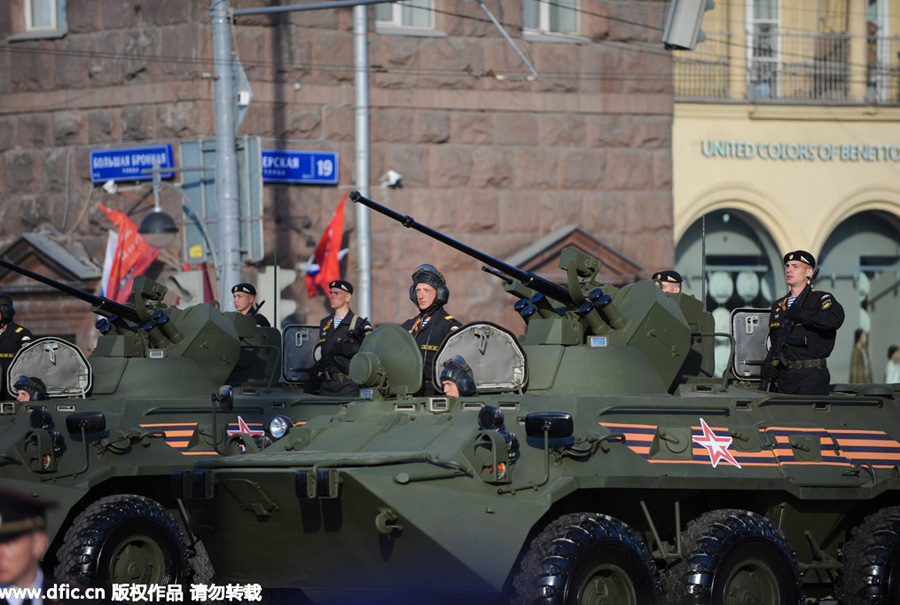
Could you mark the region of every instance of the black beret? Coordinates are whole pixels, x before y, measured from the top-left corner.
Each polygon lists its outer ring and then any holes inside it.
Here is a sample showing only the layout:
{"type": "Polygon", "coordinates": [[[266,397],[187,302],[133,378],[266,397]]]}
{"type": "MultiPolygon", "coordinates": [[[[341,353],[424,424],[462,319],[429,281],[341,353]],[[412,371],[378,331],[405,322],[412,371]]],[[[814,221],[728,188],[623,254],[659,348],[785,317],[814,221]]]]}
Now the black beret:
{"type": "Polygon", "coordinates": [[[254,286],[248,283],[239,283],[231,288],[232,293],[243,292],[251,295],[256,297],[256,290],[254,286]]]}
{"type": "Polygon", "coordinates": [[[45,512],[47,508],[55,507],[55,503],[31,496],[12,490],[0,489],[0,541],[13,538],[25,533],[45,528],[45,512]]]}
{"type": "Polygon", "coordinates": [[[329,289],[336,288],[342,290],[351,294],[353,293],[353,287],[351,283],[345,280],[334,280],[329,283],[329,289]]]}
{"type": "Polygon", "coordinates": [[[682,276],[677,272],[673,270],[666,270],[655,273],[652,278],[653,281],[675,283],[679,283],[679,284],[683,282],[682,276]]]}
{"type": "Polygon", "coordinates": [[[814,268],[816,267],[816,260],[814,256],[808,252],[803,250],[795,250],[784,255],[783,262],[785,265],[790,261],[797,261],[802,262],[814,268]]]}

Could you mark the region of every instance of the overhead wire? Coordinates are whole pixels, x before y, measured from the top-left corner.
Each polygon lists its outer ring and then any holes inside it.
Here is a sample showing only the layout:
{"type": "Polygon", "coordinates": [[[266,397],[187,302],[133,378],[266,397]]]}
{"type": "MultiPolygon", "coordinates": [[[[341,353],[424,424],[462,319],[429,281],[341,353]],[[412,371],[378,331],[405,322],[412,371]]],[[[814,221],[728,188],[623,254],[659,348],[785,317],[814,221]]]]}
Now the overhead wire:
{"type": "MultiPolygon", "coordinates": [[[[0,45],[0,52],[18,53],[98,60],[138,61],[197,67],[196,77],[209,77],[215,62],[212,57],[188,57],[164,54],[134,53],[124,53],[51,47],[38,47],[17,43],[13,44],[0,45]]],[[[578,79],[615,82],[635,82],[664,80],[672,77],[671,71],[631,73],[623,72],[603,73],[579,71],[541,71],[543,79],[578,79]]],[[[313,70],[337,73],[355,71],[355,66],[340,64],[312,63],[288,63],[270,60],[246,60],[242,63],[247,68],[290,70],[300,71],[313,70]]],[[[622,51],[663,56],[674,52],[650,46],[650,42],[632,40],[626,43],[603,39],[599,40],[573,37],[573,43],[614,47],[622,51]]],[[[382,64],[372,64],[371,69],[376,73],[389,73],[408,76],[457,77],[466,70],[441,68],[386,66],[382,64]]],[[[658,32],[662,32],[662,27],[613,15],[596,13],[580,7],[575,8],[548,0],[536,0],[549,5],[574,11],[584,15],[658,32]]],[[[410,7],[460,19],[470,20],[490,25],[490,20],[484,17],[430,7],[410,7]]],[[[715,43],[747,52],[753,43],[739,44],[729,39],[723,39],[711,32],[707,43],[715,43]]],[[[809,59],[810,55],[803,53],[780,52],[781,59],[809,59]]],[[[522,24],[499,20],[502,26],[522,32],[528,29],[522,24]]],[[[864,70],[866,66],[845,62],[850,69],[864,70]]],[[[12,64],[10,70],[29,70],[31,67],[12,64]]],[[[779,28],[779,32],[773,35],[793,30],[779,28]]],[[[673,51],[679,52],[703,53],[699,51],[673,51]]],[[[486,65],[482,72],[490,72],[486,65]]]]}

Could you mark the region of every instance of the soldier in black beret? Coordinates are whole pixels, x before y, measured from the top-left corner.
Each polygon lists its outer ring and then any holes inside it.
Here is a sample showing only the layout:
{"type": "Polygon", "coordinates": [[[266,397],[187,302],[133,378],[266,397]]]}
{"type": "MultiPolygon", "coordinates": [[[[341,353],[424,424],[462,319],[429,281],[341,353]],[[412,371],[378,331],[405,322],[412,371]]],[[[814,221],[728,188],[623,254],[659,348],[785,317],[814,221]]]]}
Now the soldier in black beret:
{"type": "Polygon", "coordinates": [[[815,257],[807,251],[797,250],[787,253],[783,258],[785,269],[785,278],[790,291],[777,301],[771,306],[769,341],[772,348],[761,368],[763,384],[772,384],[778,392],[792,394],[827,395],[829,391],[830,374],[825,361],[833,350],[837,331],[844,321],[844,310],[831,293],[813,290],[816,262],[815,257]]]}
{"type": "Polygon", "coordinates": [[[353,290],[352,284],[348,281],[339,279],[329,282],[329,303],[334,312],[321,320],[319,341],[315,353],[317,361],[313,371],[311,390],[323,395],[340,395],[355,397],[359,395],[359,387],[349,378],[349,366],[351,358],[357,353],[365,336],[372,328],[369,321],[354,314],[350,307],[353,290]]]}
{"type": "MultiPolygon", "coordinates": [[[[54,503],[7,489],[0,489],[0,587],[32,588],[45,595],[47,589],[55,583],[50,577],[46,576],[40,566],[40,560],[48,545],[48,537],[45,530],[45,519],[46,509],[55,506],[54,503]]],[[[25,596],[23,603],[50,605],[58,601],[25,596]]]]}
{"type": "Polygon", "coordinates": [[[258,327],[272,327],[267,319],[258,312],[262,304],[255,305],[257,292],[254,286],[248,283],[239,283],[232,287],[233,298],[236,310],[242,314],[249,315],[255,319],[258,327]]]}
{"type": "Polygon", "coordinates": [[[677,271],[671,270],[655,272],[652,278],[663,292],[670,293],[681,293],[683,280],[681,275],[677,271]]]}

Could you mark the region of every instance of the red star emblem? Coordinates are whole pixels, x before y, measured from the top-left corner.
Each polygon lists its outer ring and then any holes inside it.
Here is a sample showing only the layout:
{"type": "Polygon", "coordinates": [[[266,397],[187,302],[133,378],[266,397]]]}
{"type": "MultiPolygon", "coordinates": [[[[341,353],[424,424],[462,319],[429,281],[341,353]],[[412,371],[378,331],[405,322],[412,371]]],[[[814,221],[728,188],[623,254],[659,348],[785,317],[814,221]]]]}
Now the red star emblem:
{"type": "Polygon", "coordinates": [[[693,441],[708,450],[709,456],[712,465],[714,469],[720,461],[724,460],[736,467],[741,469],[740,465],[728,450],[733,440],[730,436],[722,437],[718,437],[702,418],[700,419],[702,433],[701,437],[694,436],[693,441]]]}
{"type": "Polygon", "coordinates": [[[265,434],[264,430],[256,430],[250,429],[242,417],[238,416],[238,429],[228,429],[227,432],[228,436],[245,433],[251,436],[260,436],[265,434]]]}

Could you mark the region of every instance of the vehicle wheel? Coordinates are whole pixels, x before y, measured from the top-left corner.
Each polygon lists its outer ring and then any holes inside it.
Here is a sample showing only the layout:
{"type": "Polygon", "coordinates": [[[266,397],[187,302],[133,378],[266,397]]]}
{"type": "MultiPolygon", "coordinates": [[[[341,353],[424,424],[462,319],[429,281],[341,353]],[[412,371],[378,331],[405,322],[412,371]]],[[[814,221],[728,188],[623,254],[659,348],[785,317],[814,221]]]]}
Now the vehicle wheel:
{"type": "Polygon", "coordinates": [[[864,604],[868,605],[900,603],[900,507],[888,507],[866,517],[860,525],[854,529],[849,540],[842,546],[843,573],[837,587],[837,595],[843,605],[864,604]]]}
{"type": "Polygon", "coordinates": [[[139,495],[119,495],[102,498],[93,503],[77,516],[73,524],[67,531],[57,555],[59,563],[55,570],[57,579],[73,582],[83,586],[108,587],[114,583],[145,584],[174,584],[183,582],[190,570],[187,560],[187,551],[184,535],[173,516],[157,502],[139,495]]]}
{"type": "Polygon", "coordinates": [[[656,603],[659,593],[659,582],[655,563],[646,545],[627,525],[611,517],[594,513],[576,513],[562,516],[547,526],[531,543],[513,583],[514,595],[512,600],[513,604],[576,605],[607,603],[621,605],[644,605],[656,603]]]}
{"type": "Polygon", "coordinates": [[[665,601],[670,605],[698,604],[739,605],[747,603],[794,605],[802,601],[801,579],[795,554],[784,535],[768,518],[749,511],[725,509],[705,513],[688,525],[682,539],[683,558],[663,573],[663,586],[665,601]]]}

